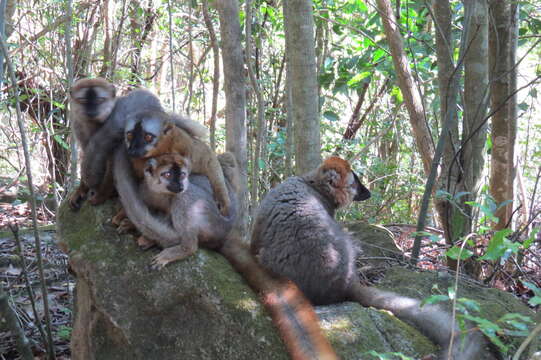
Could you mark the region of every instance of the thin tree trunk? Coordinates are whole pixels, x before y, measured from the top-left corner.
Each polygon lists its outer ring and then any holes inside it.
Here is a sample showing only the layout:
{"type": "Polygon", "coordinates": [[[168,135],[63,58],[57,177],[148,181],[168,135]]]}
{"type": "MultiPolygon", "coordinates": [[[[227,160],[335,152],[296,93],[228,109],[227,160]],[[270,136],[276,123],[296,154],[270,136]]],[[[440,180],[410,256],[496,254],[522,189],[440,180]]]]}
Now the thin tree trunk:
{"type": "MultiPolygon", "coordinates": [[[[460,144],[458,125],[458,120],[456,115],[458,110],[456,98],[457,94],[449,94],[449,91],[452,86],[456,89],[457,78],[452,82],[455,65],[453,62],[453,56],[455,45],[451,29],[452,14],[450,0],[433,0],[433,11],[435,27],[436,43],[436,49],[438,69],[438,77],[440,105],[440,124],[442,125],[446,118],[448,112],[454,114],[454,120],[449,125],[449,131],[445,136],[447,137],[442,160],[442,171],[440,179],[440,187],[446,191],[451,191],[451,184],[455,184],[459,177],[459,165],[451,165],[455,154],[455,150],[459,148],[460,144]]],[[[447,213],[449,204],[445,201],[437,201],[437,205],[442,222],[447,223],[447,213]]]]}
{"type": "MultiPolygon", "coordinates": [[[[72,30],[71,26],[73,14],[72,1],[68,0],[67,3],[67,15],[65,33],[66,52],[67,84],[68,89],[70,89],[73,83],[74,73],[74,69],[72,61],[72,47],[71,43],[72,37],[72,30]]],[[[70,133],[70,167],[69,165],[70,175],[67,190],[69,191],[73,189],[77,180],[78,158],[78,153],[77,142],[72,128],[73,124],[70,120],[69,111],[72,110],[66,107],[65,118],[65,123],[69,125],[71,130],[70,133]]]]}
{"type": "Polygon", "coordinates": [[[252,209],[256,209],[258,201],[258,196],[260,172],[260,162],[264,163],[266,159],[261,156],[263,153],[262,148],[266,145],[265,134],[266,136],[265,111],[262,93],[256,78],[251,60],[253,51],[252,46],[252,36],[251,32],[252,14],[252,4],[251,0],[246,0],[246,8],[245,12],[246,16],[246,21],[245,25],[246,33],[246,61],[251,87],[256,97],[257,105],[256,138],[254,147],[255,148],[252,166],[252,184],[251,199],[252,209]]]}
{"type": "Polygon", "coordinates": [[[415,87],[414,82],[403,45],[403,40],[398,28],[396,18],[394,14],[389,0],[377,0],[378,8],[383,22],[384,30],[390,49],[394,65],[398,80],[398,84],[402,93],[408,112],[413,132],[423,165],[424,170],[427,175],[430,173],[431,163],[434,153],[434,145],[425,117],[420,94],[415,87]]]}
{"type": "MultiPolygon", "coordinates": [[[[355,138],[356,133],[371,112],[375,105],[382,97],[384,93],[387,89],[390,82],[389,79],[386,79],[380,88],[376,95],[372,100],[369,105],[366,109],[361,117],[355,123],[351,130],[352,130],[351,139],[355,138]]],[[[351,125],[353,122],[353,114],[350,123],[351,125]]],[[[343,137],[347,138],[346,137],[347,130],[343,137]]]]}
{"type": "Polygon", "coordinates": [[[220,72],[219,47],[214,28],[208,10],[208,0],[203,0],[202,9],[205,24],[209,32],[209,35],[213,52],[214,67],[213,72],[213,90],[211,110],[211,115],[208,121],[210,132],[210,144],[212,149],[215,150],[216,146],[216,125],[217,105],[220,77],[220,72]]]}
{"type": "Polygon", "coordinates": [[[357,131],[361,125],[360,118],[360,114],[361,108],[365,98],[368,88],[370,84],[370,81],[366,81],[363,85],[362,89],[358,95],[358,99],[352,114],[349,121],[345,133],[344,131],[343,139],[350,140],[354,138],[357,131]]]}
{"type": "MultiPolygon", "coordinates": [[[[511,77],[515,74],[512,70],[514,59],[511,49],[515,33],[512,22],[514,16],[511,2],[495,0],[490,0],[490,7],[491,23],[489,27],[490,54],[489,59],[490,63],[491,105],[492,109],[498,109],[492,117],[492,130],[491,134],[492,142],[490,185],[490,192],[496,203],[500,204],[507,200],[513,200],[513,183],[514,165],[513,160],[514,138],[513,129],[516,129],[516,111],[512,106],[517,103],[509,98],[513,91],[513,86],[515,82],[511,77]]],[[[496,231],[506,226],[512,210],[512,203],[497,209],[496,216],[499,220],[493,227],[496,231]]]]}
{"type": "MultiPolygon", "coordinates": [[[[243,51],[241,45],[241,30],[239,18],[239,7],[238,0],[218,0],[217,4],[220,20],[221,41],[222,53],[222,60],[224,68],[224,85],[226,100],[226,150],[232,152],[235,156],[239,164],[241,183],[241,189],[246,189],[247,189],[247,155],[246,108],[245,110],[246,99],[243,51]]],[[[247,227],[247,217],[245,216],[247,207],[247,195],[246,190],[244,190],[239,194],[241,206],[239,213],[243,222],[241,231],[245,236],[247,227]]]]}
{"type": "Polygon", "coordinates": [[[286,111],[286,131],[285,154],[285,177],[293,176],[294,172],[293,166],[294,152],[294,124],[292,110],[293,106],[291,96],[291,70],[289,65],[287,63],[286,68],[285,93],[286,111]]]}
{"type": "Polygon", "coordinates": [[[290,68],[292,109],[288,109],[293,115],[296,157],[295,161],[297,174],[305,173],[317,167],[321,162],[321,155],[319,107],[316,61],[312,2],[308,0],[285,0],[283,6],[286,41],[287,64],[290,68]]]}
{"type": "Polygon", "coordinates": [[[106,78],[109,73],[111,62],[111,32],[110,28],[109,7],[109,0],[104,0],[103,5],[101,9],[102,13],[102,18],[103,22],[105,39],[104,38],[103,53],[103,60],[102,67],[98,76],[106,78]]]}
{"type": "MultiPolygon", "coordinates": [[[[482,123],[486,115],[488,104],[488,81],[489,67],[488,60],[489,56],[488,43],[488,5],[486,0],[477,0],[464,3],[467,11],[471,11],[471,22],[468,26],[467,47],[464,62],[465,69],[464,84],[464,110],[463,139],[471,139],[463,144],[462,153],[460,157],[463,171],[463,188],[459,190],[471,193],[460,200],[462,205],[466,200],[475,200],[479,190],[479,184],[485,160],[483,151],[487,132],[487,125],[482,123]],[[480,126],[482,126],[475,134],[471,133],[480,126]]],[[[471,231],[472,221],[472,210],[470,206],[464,204],[463,208],[466,215],[464,226],[462,230],[462,237],[471,231]]]]}

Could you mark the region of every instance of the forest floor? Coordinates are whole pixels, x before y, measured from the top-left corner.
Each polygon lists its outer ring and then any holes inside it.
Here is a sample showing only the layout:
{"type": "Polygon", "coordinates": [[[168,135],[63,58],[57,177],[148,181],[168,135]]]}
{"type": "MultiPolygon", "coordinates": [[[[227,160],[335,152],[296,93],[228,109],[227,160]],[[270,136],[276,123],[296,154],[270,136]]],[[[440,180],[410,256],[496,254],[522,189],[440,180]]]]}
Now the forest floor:
{"type": "MultiPolygon", "coordinates": [[[[44,319],[44,310],[41,283],[37,263],[37,256],[33,231],[25,229],[32,229],[31,211],[26,203],[13,206],[6,203],[0,203],[0,284],[8,295],[10,303],[15,311],[22,327],[31,344],[32,350],[36,359],[46,359],[46,354],[39,328],[35,318],[44,319]],[[16,239],[8,224],[17,224],[19,241],[22,251],[21,258],[16,239]],[[31,284],[33,295],[29,295],[27,281],[31,284]],[[32,297],[35,304],[35,312],[32,305],[32,297]]],[[[71,334],[72,316],[73,292],[75,281],[68,271],[68,260],[67,255],[61,252],[55,244],[55,235],[54,214],[43,208],[38,208],[38,225],[44,274],[53,339],[57,359],[61,360],[70,359],[69,339],[71,334]]],[[[18,359],[14,337],[4,328],[4,324],[0,321],[0,360],[18,359]]]]}
{"type": "MultiPolygon", "coordinates": [[[[12,205],[0,202],[0,284],[8,294],[9,300],[17,315],[26,335],[30,339],[35,359],[46,359],[41,333],[35,320],[36,316],[43,320],[44,312],[43,301],[35,247],[34,232],[28,229],[33,228],[28,204],[12,205]],[[19,254],[16,238],[10,229],[9,224],[16,224],[21,229],[18,233],[23,257],[19,254]],[[36,306],[34,312],[26,281],[26,277],[31,285],[36,306]]],[[[42,207],[38,209],[38,223],[44,272],[52,331],[56,356],[60,360],[70,359],[69,341],[72,327],[73,291],[76,282],[69,272],[67,255],[60,251],[56,245],[55,239],[54,214],[42,207]]],[[[419,264],[423,269],[436,270],[446,267],[441,262],[446,247],[440,242],[434,242],[423,248],[422,260],[419,264]]],[[[412,234],[415,230],[415,226],[407,224],[393,224],[386,227],[393,233],[397,246],[408,256],[413,242],[412,234]]],[[[492,285],[515,294],[526,302],[533,294],[511,275],[500,279],[492,285]]],[[[0,321],[0,360],[18,359],[14,339],[0,321]]],[[[537,279],[541,279],[541,266],[533,271],[537,279]]],[[[437,229],[427,229],[436,237],[441,235],[441,231],[437,229]]]]}

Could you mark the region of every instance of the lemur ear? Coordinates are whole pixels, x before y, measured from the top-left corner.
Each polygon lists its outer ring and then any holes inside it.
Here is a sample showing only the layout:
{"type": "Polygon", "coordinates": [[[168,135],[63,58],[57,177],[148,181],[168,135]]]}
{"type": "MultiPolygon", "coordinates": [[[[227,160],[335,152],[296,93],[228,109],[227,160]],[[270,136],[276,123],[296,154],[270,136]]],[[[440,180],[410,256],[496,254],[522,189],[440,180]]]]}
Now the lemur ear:
{"type": "Polygon", "coordinates": [[[164,125],[163,132],[165,134],[166,134],[173,129],[174,124],[170,122],[168,122],[164,125]]]}
{"type": "Polygon", "coordinates": [[[148,159],[145,166],[145,174],[150,174],[148,175],[152,176],[154,171],[158,165],[158,163],[156,159],[152,158],[148,159]]]}
{"type": "Polygon", "coordinates": [[[371,195],[370,191],[361,183],[356,173],[352,171],[352,173],[354,177],[354,181],[356,189],[356,194],[354,198],[352,199],[355,201],[361,201],[369,199],[371,195]]]}

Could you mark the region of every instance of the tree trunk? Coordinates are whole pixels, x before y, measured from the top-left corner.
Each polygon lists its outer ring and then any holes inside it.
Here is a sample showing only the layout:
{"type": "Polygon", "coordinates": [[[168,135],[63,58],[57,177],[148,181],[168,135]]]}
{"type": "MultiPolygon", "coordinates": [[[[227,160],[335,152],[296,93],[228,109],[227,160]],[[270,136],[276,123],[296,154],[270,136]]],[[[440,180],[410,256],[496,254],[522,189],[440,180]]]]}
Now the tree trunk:
{"type": "Polygon", "coordinates": [[[343,140],[350,140],[354,138],[358,129],[359,129],[362,124],[360,120],[361,116],[361,108],[365,98],[368,88],[370,84],[370,81],[366,81],[363,86],[358,95],[358,99],[355,107],[351,116],[346,130],[343,135],[343,140]]]}
{"type": "MultiPolygon", "coordinates": [[[[483,151],[485,146],[487,131],[487,125],[483,123],[486,115],[488,104],[488,82],[489,66],[488,61],[489,57],[488,40],[488,5],[486,0],[476,0],[469,2],[465,2],[466,11],[471,13],[471,22],[467,26],[466,52],[464,62],[465,69],[464,86],[464,103],[463,148],[460,156],[463,172],[463,187],[460,191],[466,191],[472,193],[461,199],[461,205],[466,200],[475,200],[479,190],[479,184],[485,159],[483,151]],[[479,127],[479,131],[474,132],[479,127]]],[[[470,206],[464,205],[463,209],[467,215],[462,232],[464,236],[471,231],[472,210],[470,206]]]]}
{"type": "Polygon", "coordinates": [[[285,170],[284,177],[294,176],[293,162],[292,161],[294,158],[294,125],[292,112],[293,104],[292,106],[291,89],[291,70],[289,64],[286,67],[285,93],[286,111],[286,130],[285,153],[285,170]]]}
{"type": "MultiPolygon", "coordinates": [[[[490,33],[489,38],[490,44],[490,63],[491,107],[495,112],[492,118],[492,154],[490,180],[490,192],[497,204],[513,199],[514,162],[513,162],[516,125],[516,101],[511,100],[516,73],[512,69],[515,62],[512,43],[516,40],[517,35],[513,25],[515,15],[512,11],[517,8],[507,1],[490,0],[490,18],[494,20],[490,25],[490,33]]],[[[496,217],[500,220],[492,227],[496,230],[504,228],[510,218],[512,210],[512,203],[499,208],[496,212],[496,217]]]]}
{"type": "Polygon", "coordinates": [[[312,9],[312,2],[308,0],[285,0],[283,6],[286,42],[287,65],[290,69],[292,109],[287,109],[292,112],[294,122],[295,158],[296,173],[301,174],[316,168],[321,162],[321,156],[319,106],[315,47],[313,14],[312,9]]]}
{"type": "Polygon", "coordinates": [[[224,72],[224,85],[226,101],[226,150],[232,152],[235,156],[239,164],[241,181],[240,188],[244,190],[239,194],[240,198],[241,208],[239,212],[244,222],[241,230],[245,234],[247,217],[242,214],[245,214],[247,202],[247,146],[245,97],[246,91],[244,73],[244,67],[243,50],[241,46],[241,31],[239,17],[239,7],[238,0],[218,0],[217,7],[219,12],[221,37],[222,57],[224,72]]]}
{"type": "Polygon", "coordinates": [[[256,98],[257,104],[257,120],[255,126],[255,131],[256,137],[254,147],[252,167],[251,200],[252,208],[255,212],[258,203],[259,185],[261,172],[260,163],[265,163],[266,159],[265,154],[263,150],[266,146],[266,134],[265,107],[262,93],[256,78],[256,74],[252,62],[252,52],[253,54],[252,43],[252,4],[252,0],[246,0],[246,20],[245,24],[246,34],[246,65],[252,90],[256,98]]]}
{"type": "Polygon", "coordinates": [[[420,153],[425,174],[429,174],[431,167],[431,163],[434,153],[434,145],[425,117],[420,95],[415,86],[406,55],[403,46],[403,40],[399,31],[396,18],[392,11],[392,8],[389,0],[377,0],[377,4],[381,15],[385,33],[390,49],[394,65],[398,80],[398,84],[402,93],[408,112],[417,146],[420,153]]]}
{"type": "Polygon", "coordinates": [[[202,7],[204,21],[208,31],[212,49],[213,49],[213,90],[211,110],[211,115],[208,121],[208,125],[210,130],[210,144],[212,149],[215,150],[216,146],[216,125],[217,105],[219,89],[220,75],[219,47],[216,35],[208,9],[208,0],[203,0],[202,7]]]}
{"type": "MultiPolygon", "coordinates": [[[[485,143],[486,127],[481,127],[474,135],[473,130],[477,129],[484,119],[487,103],[488,69],[488,50],[487,5],[486,0],[476,0],[465,2],[464,30],[460,50],[460,59],[455,67],[453,60],[455,48],[451,30],[451,11],[450,2],[434,0],[433,6],[436,34],[436,44],[438,63],[438,75],[441,107],[440,114],[442,126],[448,126],[448,131],[441,135],[446,137],[442,162],[442,170],[439,181],[441,189],[454,198],[454,205],[446,198],[436,199],[435,203],[447,244],[451,245],[472,231],[471,207],[464,203],[476,198],[478,181],[483,165],[483,148],[485,143]],[[460,67],[463,62],[465,70],[464,75],[464,110],[462,139],[459,135],[459,128],[457,98],[459,91],[460,67]]],[[[448,258],[448,265],[452,268],[456,268],[456,261],[448,258]]]]}
{"type": "MultiPolygon", "coordinates": [[[[438,66],[438,75],[440,106],[440,124],[443,125],[448,113],[453,115],[453,120],[449,125],[449,130],[446,141],[442,158],[442,172],[440,180],[440,185],[443,190],[450,191],[451,185],[456,183],[459,176],[459,166],[455,163],[453,167],[451,164],[455,155],[455,149],[459,149],[460,143],[457,113],[457,91],[450,95],[451,88],[457,90],[457,83],[458,77],[452,77],[456,67],[453,62],[453,56],[455,45],[451,29],[452,14],[449,0],[433,0],[433,8],[435,24],[437,62],[438,66]]],[[[440,216],[444,218],[446,211],[441,208],[450,205],[445,201],[445,205],[438,202],[440,216]]]]}

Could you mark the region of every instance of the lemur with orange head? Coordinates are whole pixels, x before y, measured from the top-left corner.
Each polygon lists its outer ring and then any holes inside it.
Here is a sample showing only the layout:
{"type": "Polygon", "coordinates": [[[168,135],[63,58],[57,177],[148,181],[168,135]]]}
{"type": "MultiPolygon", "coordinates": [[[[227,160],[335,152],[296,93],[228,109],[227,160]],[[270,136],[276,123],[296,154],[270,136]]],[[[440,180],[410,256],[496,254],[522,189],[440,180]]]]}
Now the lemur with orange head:
{"type": "Polygon", "coordinates": [[[337,157],[329,157],[318,168],[302,176],[291,177],[270,191],[262,201],[257,211],[253,228],[251,248],[252,252],[262,266],[273,274],[286,278],[295,283],[314,305],[330,304],[345,301],[355,301],[364,306],[369,306],[389,311],[399,318],[415,326],[444,349],[441,354],[441,359],[468,360],[478,359],[484,341],[478,331],[469,333],[462,342],[458,328],[450,316],[434,304],[420,307],[421,301],[370,287],[361,286],[354,261],[359,250],[353,242],[350,236],[334,218],[336,209],[346,206],[356,200],[364,200],[371,196],[369,191],[361,184],[347,161],[337,157]],[[449,349],[450,338],[454,334],[454,345],[449,349]]]}

